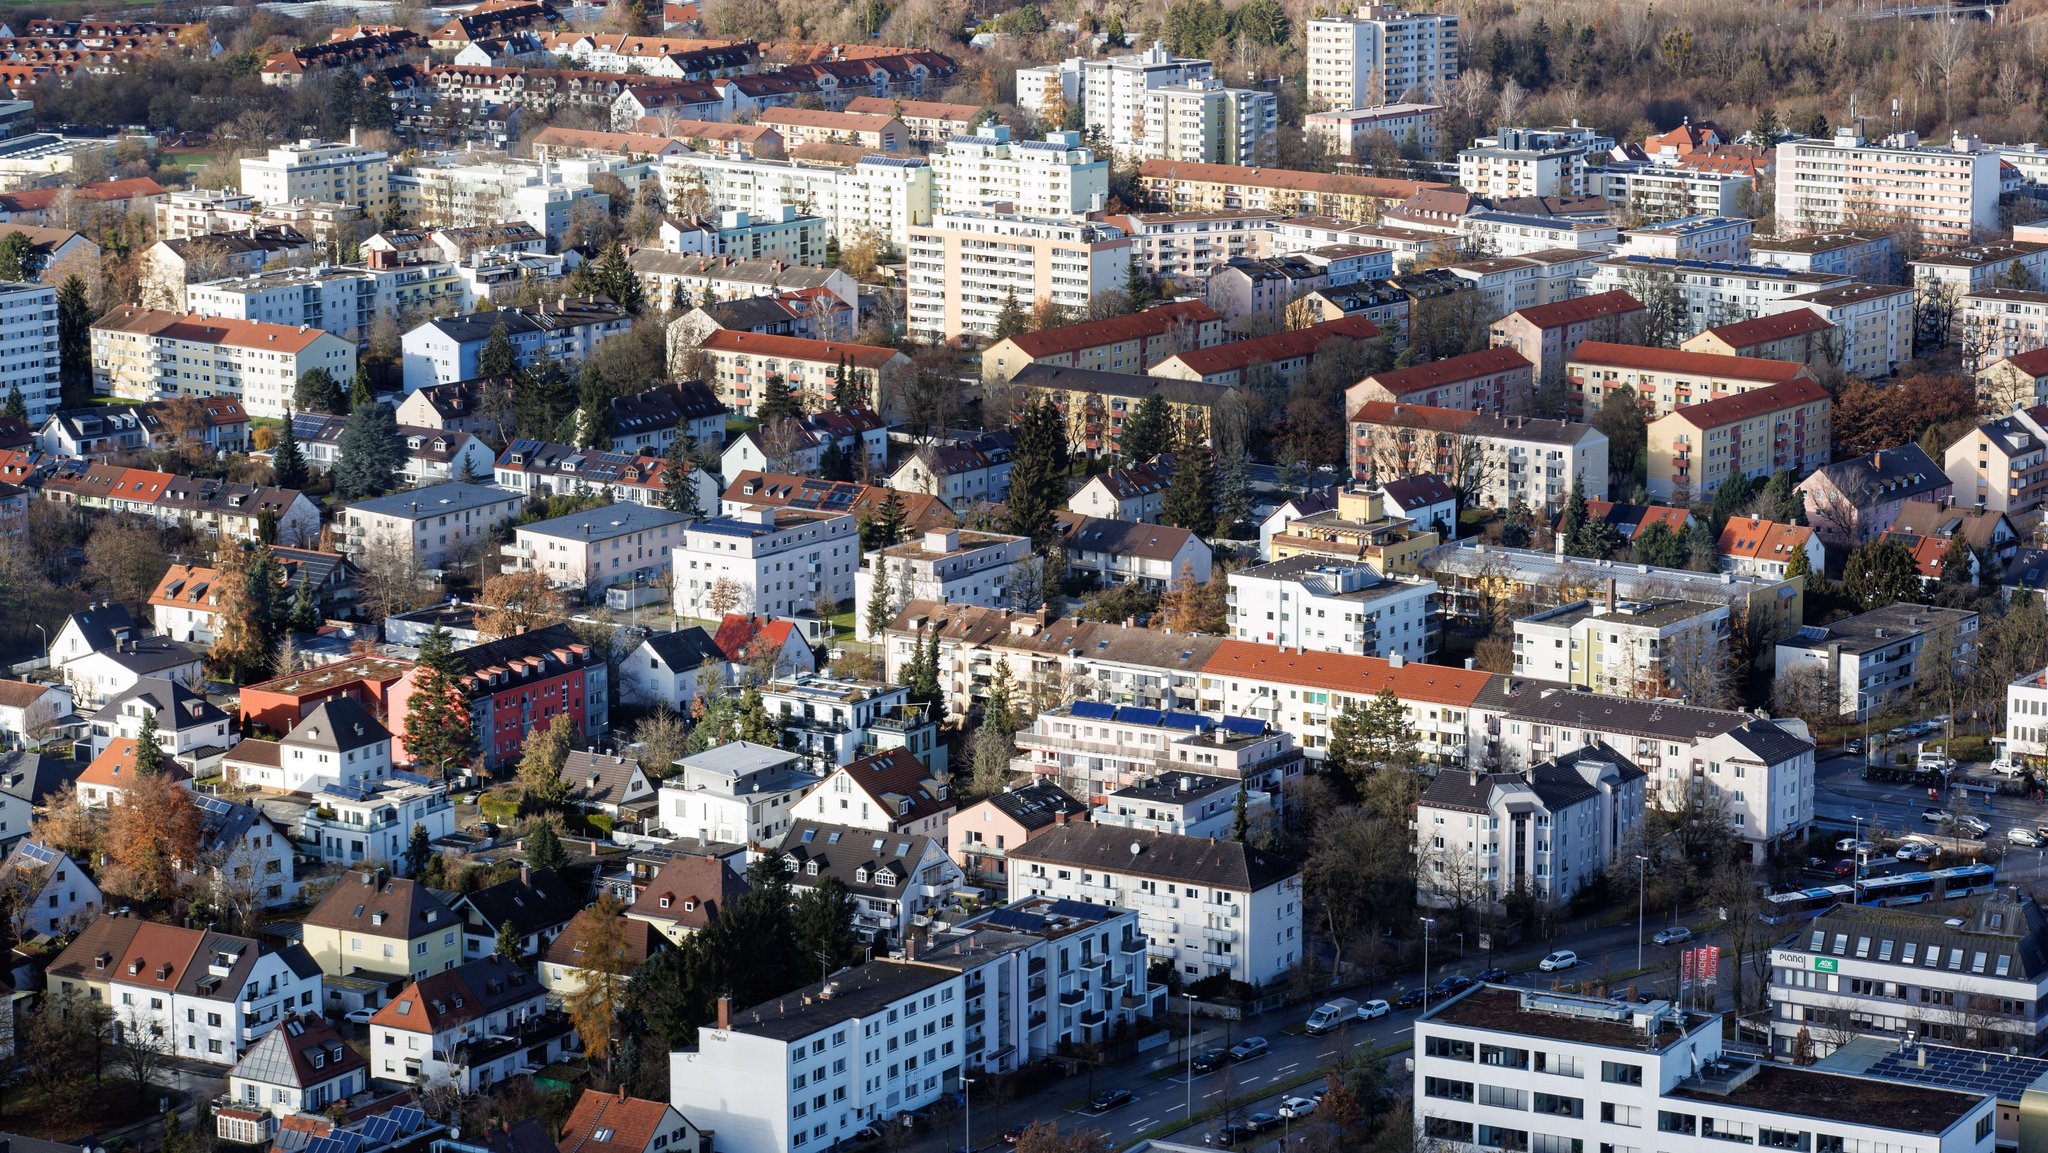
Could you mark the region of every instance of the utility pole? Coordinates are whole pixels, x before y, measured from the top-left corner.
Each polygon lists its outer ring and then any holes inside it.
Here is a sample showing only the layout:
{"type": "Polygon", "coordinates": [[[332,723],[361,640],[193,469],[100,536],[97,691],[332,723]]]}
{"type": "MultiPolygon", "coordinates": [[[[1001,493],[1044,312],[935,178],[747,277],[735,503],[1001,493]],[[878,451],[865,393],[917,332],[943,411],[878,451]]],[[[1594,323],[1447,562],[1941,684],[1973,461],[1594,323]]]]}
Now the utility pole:
{"type": "Polygon", "coordinates": [[[1644,899],[1646,866],[1648,858],[1638,853],[1635,858],[1639,864],[1639,903],[1638,948],[1636,967],[1639,973],[1643,966],[1644,918],[1646,908],[1644,899]]]}
{"type": "Polygon", "coordinates": [[[1426,1015],[1428,1011],[1429,997],[1429,960],[1430,938],[1436,919],[1425,917],[1419,918],[1424,928],[1424,964],[1422,976],[1422,1012],[1426,1015]]]}

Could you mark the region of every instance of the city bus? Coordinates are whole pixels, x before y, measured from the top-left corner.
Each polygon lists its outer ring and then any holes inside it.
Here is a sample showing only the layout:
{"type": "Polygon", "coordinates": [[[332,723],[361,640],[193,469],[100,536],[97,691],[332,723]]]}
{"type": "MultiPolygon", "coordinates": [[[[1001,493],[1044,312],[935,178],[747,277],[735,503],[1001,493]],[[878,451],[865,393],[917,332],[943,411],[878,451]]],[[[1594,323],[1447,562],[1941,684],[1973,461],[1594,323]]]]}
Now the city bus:
{"type": "Polygon", "coordinates": [[[1764,898],[1764,908],[1758,918],[1766,924],[1777,925],[1809,920],[1836,904],[1856,901],[1857,887],[1847,882],[1767,894],[1764,898]]]}
{"type": "Polygon", "coordinates": [[[1975,864],[1882,877],[1866,878],[1858,883],[1860,904],[1892,906],[1955,898],[1988,891],[1995,885],[1995,868],[1987,864],[1975,864]]]}

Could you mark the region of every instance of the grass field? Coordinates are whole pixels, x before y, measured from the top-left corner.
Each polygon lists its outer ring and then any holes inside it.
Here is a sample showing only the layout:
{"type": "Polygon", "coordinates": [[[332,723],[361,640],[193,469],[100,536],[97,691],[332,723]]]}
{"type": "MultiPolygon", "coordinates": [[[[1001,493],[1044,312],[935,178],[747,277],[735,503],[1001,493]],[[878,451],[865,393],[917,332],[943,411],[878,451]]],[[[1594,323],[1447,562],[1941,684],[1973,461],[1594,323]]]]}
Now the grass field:
{"type": "MultiPolygon", "coordinates": [[[[167,150],[160,155],[167,162],[188,169],[195,170],[226,154],[218,151],[188,150],[167,150]]],[[[0,8],[18,5],[23,0],[0,0],[0,8]]]]}

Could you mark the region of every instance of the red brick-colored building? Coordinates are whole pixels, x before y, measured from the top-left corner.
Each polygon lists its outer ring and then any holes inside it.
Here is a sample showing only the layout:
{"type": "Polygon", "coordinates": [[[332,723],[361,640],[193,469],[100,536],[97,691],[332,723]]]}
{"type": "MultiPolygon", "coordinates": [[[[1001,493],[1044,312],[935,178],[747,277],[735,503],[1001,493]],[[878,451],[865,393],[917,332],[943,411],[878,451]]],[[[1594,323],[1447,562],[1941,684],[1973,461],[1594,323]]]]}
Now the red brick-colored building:
{"type": "Polygon", "coordinates": [[[388,692],[413,665],[412,661],[377,655],[364,655],[245,687],[240,694],[240,717],[244,729],[260,728],[282,736],[323,701],[345,696],[378,716],[388,715],[388,692]]]}
{"type": "MultiPolygon", "coordinates": [[[[556,714],[568,713],[578,740],[602,733],[609,729],[609,680],[605,657],[580,640],[568,625],[556,624],[456,651],[470,685],[475,742],[487,772],[516,761],[531,730],[548,725],[556,714]]],[[[393,763],[412,761],[404,745],[405,721],[419,673],[411,669],[390,688],[387,726],[393,733],[393,763]]]]}

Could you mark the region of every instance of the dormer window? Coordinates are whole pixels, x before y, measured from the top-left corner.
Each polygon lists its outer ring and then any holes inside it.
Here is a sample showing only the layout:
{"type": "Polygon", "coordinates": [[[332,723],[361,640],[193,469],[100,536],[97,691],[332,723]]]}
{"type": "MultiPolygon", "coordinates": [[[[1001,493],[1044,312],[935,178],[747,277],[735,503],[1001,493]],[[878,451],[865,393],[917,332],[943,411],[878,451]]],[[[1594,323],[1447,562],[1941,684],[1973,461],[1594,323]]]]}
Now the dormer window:
{"type": "Polygon", "coordinates": [[[865,865],[856,869],[854,875],[856,882],[865,884],[868,880],[869,872],[865,865]]]}
{"type": "Polygon", "coordinates": [[[659,898],[659,907],[665,909],[670,907],[672,899],[668,896],[663,896],[659,898]]]}
{"type": "Polygon", "coordinates": [[[887,869],[882,869],[875,874],[876,883],[884,887],[893,887],[896,883],[896,878],[892,871],[887,869]]]}

